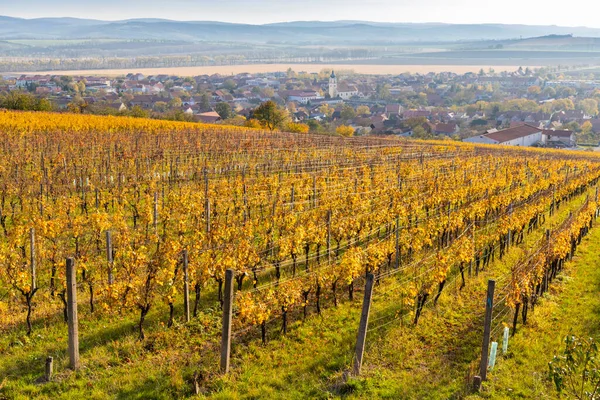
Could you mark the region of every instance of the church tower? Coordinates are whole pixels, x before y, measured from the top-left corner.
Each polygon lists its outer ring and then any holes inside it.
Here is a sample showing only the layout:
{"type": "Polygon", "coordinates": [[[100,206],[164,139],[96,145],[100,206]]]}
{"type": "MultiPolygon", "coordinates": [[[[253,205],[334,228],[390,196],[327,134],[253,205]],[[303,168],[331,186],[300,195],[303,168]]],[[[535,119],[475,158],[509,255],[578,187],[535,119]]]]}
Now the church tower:
{"type": "Polygon", "coordinates": [[[329,81],[329,94],[331,98],[336,98],[338,95],[337,79],[334,71],[332,71],[329,81]]]}

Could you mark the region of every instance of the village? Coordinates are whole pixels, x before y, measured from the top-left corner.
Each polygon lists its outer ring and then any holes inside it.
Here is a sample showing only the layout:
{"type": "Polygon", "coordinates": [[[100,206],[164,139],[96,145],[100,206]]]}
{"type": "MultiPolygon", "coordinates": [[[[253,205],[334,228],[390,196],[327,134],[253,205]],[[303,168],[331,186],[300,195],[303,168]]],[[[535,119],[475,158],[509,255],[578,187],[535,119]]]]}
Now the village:
{"type": "Polygon", "coordinates": [[[272,100],[288,113],[290,121],[307,126],[313,133],[332,133],[341,125],[350,127],[354,135],[378,134],[429,139],[451,139],[479,143],[568,148],[578,145],[597,146],[600,136],[600,120],[598,116],[598,102],[600,98],[600,77],[593,74],[573,76],[556,70],[520,68],[516,71],[496,73],[492,70],[466,74],[444,73],[381,75],[359,75],[349,71],[333,71],[325,69],[319,73],[296,72],[291,70],[265,74],[211,75],[188,77],[165,75],[144,76],[141,72],[115,78],[97,76],[6,75],[0,81],[0,99],[10,97],[10,93],[25,93],[48,100],[54,110],[109,115],[124,115],[237,125],[246,125],[257,105],[272,100]]]}

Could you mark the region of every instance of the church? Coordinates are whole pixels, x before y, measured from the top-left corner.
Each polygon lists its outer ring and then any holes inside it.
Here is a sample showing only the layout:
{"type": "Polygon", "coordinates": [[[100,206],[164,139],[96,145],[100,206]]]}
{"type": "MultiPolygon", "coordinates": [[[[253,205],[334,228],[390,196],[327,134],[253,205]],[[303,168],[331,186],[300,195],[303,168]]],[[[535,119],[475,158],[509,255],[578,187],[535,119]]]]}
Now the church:
{"type": "Polygon", "coordinates": [[[333,99],[338,97],[344,100],[347,100],[353,97],[362,97],[355,85],[347,85],[343,83],[338,85],[337,78],[333,70],[329,79],[329,88],[328,92],[331,98],[333,99]]]}

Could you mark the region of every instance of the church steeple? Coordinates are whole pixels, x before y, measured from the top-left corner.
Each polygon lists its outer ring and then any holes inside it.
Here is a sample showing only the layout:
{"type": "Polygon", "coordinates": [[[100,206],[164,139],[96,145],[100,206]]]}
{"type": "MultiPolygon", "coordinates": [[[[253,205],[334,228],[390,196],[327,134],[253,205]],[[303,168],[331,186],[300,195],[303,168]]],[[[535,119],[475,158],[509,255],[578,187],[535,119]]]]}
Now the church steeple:
{"type": "Polygon", "coordinates": [[[338,96],[337,79],[334,71],[332,69],[332,72],[329,79],[329,94],[331,98],[335,98],[338,96]]]}

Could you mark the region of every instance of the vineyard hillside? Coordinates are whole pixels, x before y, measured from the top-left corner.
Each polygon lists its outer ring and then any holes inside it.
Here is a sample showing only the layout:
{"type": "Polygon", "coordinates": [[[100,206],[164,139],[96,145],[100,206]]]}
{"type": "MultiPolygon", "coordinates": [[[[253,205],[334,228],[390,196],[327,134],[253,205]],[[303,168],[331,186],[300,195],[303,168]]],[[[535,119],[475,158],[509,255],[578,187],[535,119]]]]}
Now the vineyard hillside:
{"type": "MultiPolygon", "coordinates": [[[[500,374],[508,357],[498,355],[506,334],[519,345],[519,334],[533,334],[529,322],[547,307],[563,277],[577,269],[577,252],[585,251],[596,231],[600,158],[596,153],[468,144],[451,141],[414,141],[390,137],[346,137],[261,131],[245,128],[117,117],[1,111],[0,116],[0,390],[0,399],[213,398],[363,398],[452,399],[508,393],[497,382],[514,383],[495,375],[494,361],[500,374]]],[[[549,397],[554,395],[548,382],[540,379],[549,397]]]]}

